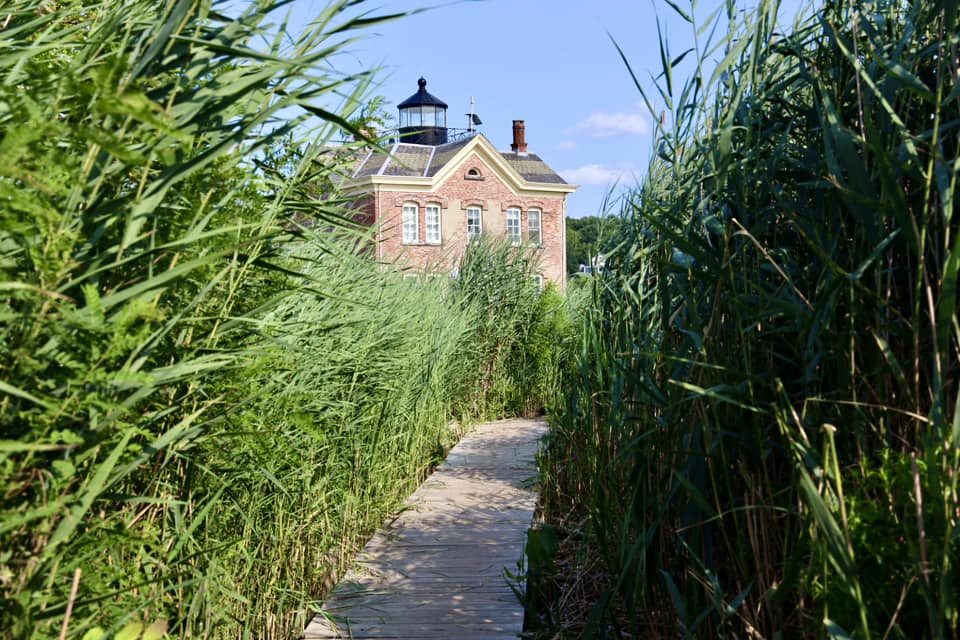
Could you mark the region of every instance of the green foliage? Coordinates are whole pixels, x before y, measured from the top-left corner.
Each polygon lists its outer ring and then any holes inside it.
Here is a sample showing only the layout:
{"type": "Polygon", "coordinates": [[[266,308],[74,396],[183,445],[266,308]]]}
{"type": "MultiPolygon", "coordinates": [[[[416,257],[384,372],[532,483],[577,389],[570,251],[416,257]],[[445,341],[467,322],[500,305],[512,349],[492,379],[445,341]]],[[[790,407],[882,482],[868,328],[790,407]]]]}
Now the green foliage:
{"type": "MultiPolygon", "coordinates": [[[[645,185],[629,198],[627,243],[608,260],[605,276],[590,280],[589,300],[578,319],[580,351],[570,363],[553,413],[557,423],[548,455],[547,504],[582,514],[591,541],[618,580],[601,628],[666,636],[947,638],[960,628],[957,605],[958,403],[956,373],[960,357],[956,291],[960,265],[956,221],[960,104],[955,86],[957,13],[939,3],[827,3],[785,33],[775,30],[776,3],[762,3],[751,15],[726,6],[729,34],[713,42],[711,25],[697,26],[695,71],[689,81],[676,85],[673,72],[680,62],[663,42],[663,67],[656,89],[666,107],[645,185]],[[665,603],[673,604],[670,617],[658,615],[665,603]]],[[[695,22],[694,4],[682,12],[695,22]]]]}
{"type": "Polygon", "coordinates": [[[237,11],[200,0],[102,2],[15,0],[4,5],[0,70],[0,479],[0,624],[4,637],[286,637],[301,632],[310,605],[322,597],[354,548],[408,492],[450,443],[449,418],[471,419],[528,405],[528,395],[514,393],[503,370],[524,353],[523,337],[535,331],[537,299],[526,276],[504,277],[515,300],[472,295],[466,278],[450,292],[444,283],[411,284],[392,272],[379,270],[367,256],[370,239],[352,227],[349,205],[336,190],[350,146],[331,152],[324,144],[349,126],[349,105],[360,104],[369,77],[338,75],[328,63],[362,29],[381,20],[371,13],[356,19],[356,2],[334,0],[298,35],[275,23],[285,3],[256,1],[237,11]],[[325,103],[345,97],[343,114],[325,110],[325,103]],[[309,129],[310,114],[323,120],[309,129]]]}
{"type": "Polygon", "coordinates": [[[567,257],[567,273],[572,274],[578,273],[581,265],[591,266],[598,255],[609,256],[625,239],[625,219],[617,216],[607,215],[602,217],[592,216],[566,219],[567,257]]]}
{"type": "Polygon", "coordinates": [[[539,414],[554,382],[555,361],[554,338],[550,332],[562,323],[561,310],[555,289],[549,288],[542,293],[538,290],[534,274],[533,255],[528,250],[514,248],[507,242],[489,241],[485,239],[470,245],[462,258],[452,290],[453,300],[463,308],[473,308],[481,310],[472,340],[477,351],[477,357],[484,365],[477,378],[470,383],[473,389],[463,389],[460,394],[464,398],[484,399],[486,406],[463,407],[457,410],[495,418],[510,415],[534,415],[539,414]]]}
{"type": "Polygon", "coordinates": [[[389,101],[383,96],[379,95],[374,97],[360,107],[355,114],[348,121],[352,127],[361,134],[360,138],[366,137],[367,139],[375,141],[394,128],[394,117],[392,112],[389,108],[389,101]]]}

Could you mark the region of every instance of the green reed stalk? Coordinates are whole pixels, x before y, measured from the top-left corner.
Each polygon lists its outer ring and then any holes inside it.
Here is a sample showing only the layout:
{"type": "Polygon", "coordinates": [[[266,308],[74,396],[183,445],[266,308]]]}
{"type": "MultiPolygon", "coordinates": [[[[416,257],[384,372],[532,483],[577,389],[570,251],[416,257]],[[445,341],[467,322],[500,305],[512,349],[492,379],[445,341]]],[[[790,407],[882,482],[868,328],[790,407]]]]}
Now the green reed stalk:
{"type": "Polygon", "coordinates": [[[241,9],[199,0],[99,2],[17,0],[0,10],[5,48],[0,54],[0,378],[0,628],[11,637],[259,637],[294,637],[358,544],[411,489],[453,440],[448,423],[531,408],[547,392],[530,384],[543,362],[530,346],[549,315],[519,262],[485,261],[512,298],[511,305],[488,308],[472,295],[477,282],[411,284],[369,259],[370,238],[351,224],[351,210],[334,186],[351,158],[351,147],[330,155],[322,147],[359,104],[370,75],[342,76],[328,62],[379,17],[356,14],[355,2],[330,2],[301,34],[287,34],[280,3],[256,1],[241,9]],[[502,329],[489,336],[478,329],[482,320],[502,329]]]}
{"type": "MultiPolygon", "coordinates": [[[[564,395],[557,400],[552,499],[558,509],[570,500],[585,512],[592,542],[617,578],[604,624],[634,633],[695,636],[953,637],[958,627],[955,579],[956,382],[951,373],[960,363],[960,334],[957,330],[955,198],[960,104],[955,86],[956,12],[934,3],[828,3],[786,31],[776,26],[776,3],[765,3],[743,17],[728,4],[726,37],[698,42],[691,80],[677,84],[681,63],[663,42],[663,68],[654,89],[664,107],[653,161],[642,189],[625,200],[633,234],[593,284],[593,296],[580,327],[581,349],[565,376],[564,395]],[[673,604],[671,615],[660,615],[664,601],[673,604]],[[561,452],[577,451],[576,462],[561,452]]],[[[670,4],[691,25],[696,10],[670,4]]]]}

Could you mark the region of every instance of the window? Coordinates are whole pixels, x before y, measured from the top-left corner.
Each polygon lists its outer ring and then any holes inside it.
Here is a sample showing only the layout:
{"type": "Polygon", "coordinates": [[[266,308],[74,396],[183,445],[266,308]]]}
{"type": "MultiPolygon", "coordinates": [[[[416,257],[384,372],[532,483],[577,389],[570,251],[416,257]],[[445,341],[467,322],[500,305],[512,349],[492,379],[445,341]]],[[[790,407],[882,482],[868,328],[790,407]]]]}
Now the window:
{"type": "Polygon", "coordinates": [[[414,244],[419,242],[419,223],[418,206],[413,203],[406,203],[403,205],[402,222],[402,240],[403,244],[414,244]]]}
{"type": "Polygon", "coordinates": [[[467,233],[468,241],[473,239],[481,234],[482,230],[482,212],[480,207],[467,207],[467,233]]]}
{"type": "Polygon", "coordinates": [[[512,245],[519,245],[522,239],[521,232],[521,211],[517,208],[508,208],[506,214],[507,235],[512,245]]]}
{"type": "Polygon", "coordinates": [[[446,123],[445,119],[446,109],[441,107],[426,105],[407,107],[400,110],[400,127],[445,127],[446,123]]]}
{"type": "Polygon", "coordinates": [[[541,274],[535,274],[534,277],[534,281],[537,288],[538,292],[542,292],[544,287],[544,276],[541,274]]]}
{"type": "Polygon", "coordinates": [[[530,209],[527,213],[528,241],[532,244],[539,246],[542,242],[541,225],[541,211],[538,209],[530,209]]]}
{"type": "Polygon", "coordinates": [[[426,243],[431,244],[441,244],[441,221],[440,223],[441,207],[437,204],[427,204],[425,208],[426,243]]]}

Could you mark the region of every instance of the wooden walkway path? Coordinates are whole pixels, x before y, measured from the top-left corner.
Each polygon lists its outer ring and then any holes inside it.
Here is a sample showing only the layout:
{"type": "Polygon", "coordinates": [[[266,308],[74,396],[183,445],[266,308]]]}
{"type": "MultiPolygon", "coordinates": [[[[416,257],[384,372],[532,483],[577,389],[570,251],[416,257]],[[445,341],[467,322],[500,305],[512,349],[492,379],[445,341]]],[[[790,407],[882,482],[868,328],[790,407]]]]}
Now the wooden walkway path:
{"type": "Polygon", "coordinates": [[[465,640],[516,638],[523,628],[523,608],[509,586],[503,569],[516,570],[536,503],[535,460],[539,439],[548,429],[544,420],[513,419],[483,424],[452,449],[447,458],[408,500],[405,509],[368,542],[353,568],[343,578],[305,631],[305,638],[389,638],[404,639],[447,638],[465,640]]]}

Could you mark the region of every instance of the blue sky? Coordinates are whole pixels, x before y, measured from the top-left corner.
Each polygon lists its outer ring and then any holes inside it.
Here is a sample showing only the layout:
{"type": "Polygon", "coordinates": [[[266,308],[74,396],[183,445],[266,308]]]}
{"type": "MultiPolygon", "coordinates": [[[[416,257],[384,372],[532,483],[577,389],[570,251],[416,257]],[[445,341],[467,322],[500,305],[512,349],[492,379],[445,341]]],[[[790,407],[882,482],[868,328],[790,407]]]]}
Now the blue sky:
{"type": "MultiPolygon", "coordinates": [[[[465,127],[472,96],[483,125],[478,128],[498,149],[510,150],[513,119],[525,119],[528,148],[579,189],[568,197],[568,216],[598,215],[606,194],[637,184],[642,178],[652,147],[652,120],[610,37],[615,38],[646,88],[652,87],[651,75],[660,73],[657,16],[674,57],[692,44],[692,30],[665,2],[642,0],[481,0],[450,3],[373,28],[340,59],[331,62],[340,69],[381,67],[373,94],[385,97],[391,115],[396,116],[396,104],[415,93],[419,76],[426,78],[428,91],[448,103],[448,126],[465,127]]],[[[294,0],[293,28],[319,13],[326,0],[294,0]]],[[[393,13],[425,6],[427,1],[391,0],[363,5],[364,9],[393,13]]],[[[705,0],[693,18],[704,21],[717,2],[705,0]]],[[[792,18],[797,2],[793,2],[780,13],[792,18]]],[[[689,0],[679,0],[678,4],[689,11],[689,0]]]]}

